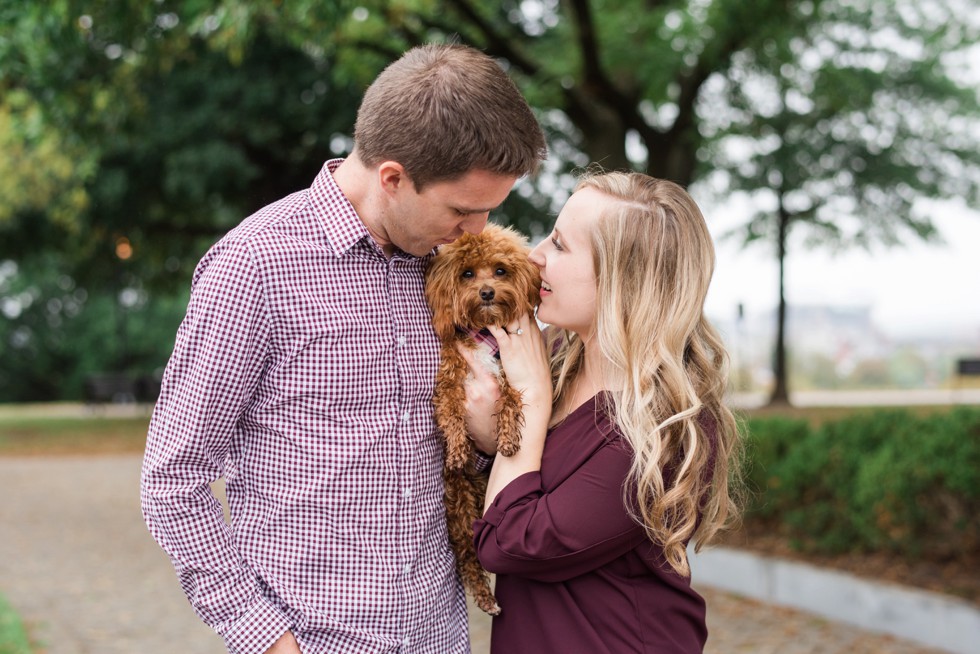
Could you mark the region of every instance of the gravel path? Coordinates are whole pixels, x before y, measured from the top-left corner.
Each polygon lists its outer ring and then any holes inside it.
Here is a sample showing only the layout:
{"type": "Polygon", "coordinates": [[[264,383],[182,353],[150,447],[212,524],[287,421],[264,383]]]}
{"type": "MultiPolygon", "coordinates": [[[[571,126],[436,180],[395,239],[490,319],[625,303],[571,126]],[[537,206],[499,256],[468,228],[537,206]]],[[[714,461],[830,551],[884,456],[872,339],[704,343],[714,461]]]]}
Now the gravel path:
{"type": "MultiPolygon", "coordinates": [[[[0,590],[21,614],[46,654],[222,654],[221,640],[197,619],[179,588],[168,559],[150,538],[140,515],[138,493],[140,457],[132,455],[88,457],[27,458],[0,458],[0,590]]],[[[710,637],[707,654],[749,653],[754,654],[934,654],[938,651],[816,618],[791,610],[771,607],[723,593],[701,589],[708,600],[710,637]]],[[[475,610],[471,613],[473,654],[486,654],[489,644],[489,618],[475,610]]]]}

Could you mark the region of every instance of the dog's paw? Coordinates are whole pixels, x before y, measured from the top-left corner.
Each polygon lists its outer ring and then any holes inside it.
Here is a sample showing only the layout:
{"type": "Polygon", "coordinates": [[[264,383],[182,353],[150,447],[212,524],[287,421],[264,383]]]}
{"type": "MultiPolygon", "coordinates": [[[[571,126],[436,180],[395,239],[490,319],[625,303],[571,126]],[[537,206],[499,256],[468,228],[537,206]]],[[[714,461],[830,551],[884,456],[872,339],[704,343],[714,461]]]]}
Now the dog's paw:
{"type": "Polygon", "coordinates": [[[499,616],[502,610],[491,594],[490,598],[480,598],[476,599],[476,603],[479,608],[489,615],[494,616],[499,616]]]}
{"type": "Polygon", "coordinates": [[[498,446],[497,450],[499,454],[508,457],[515,455],[520,449],[520,441],[512,442],[502,440],[498,442],[498,446]]]}

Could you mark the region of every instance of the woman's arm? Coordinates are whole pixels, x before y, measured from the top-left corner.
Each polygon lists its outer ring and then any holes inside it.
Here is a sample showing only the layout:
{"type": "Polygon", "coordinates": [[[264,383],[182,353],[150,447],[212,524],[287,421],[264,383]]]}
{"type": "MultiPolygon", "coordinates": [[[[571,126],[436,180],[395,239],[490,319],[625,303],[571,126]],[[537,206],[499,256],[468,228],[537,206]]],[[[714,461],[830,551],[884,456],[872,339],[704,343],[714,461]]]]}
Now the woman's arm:
{"type": "Polygon", "coordinates": [[[510,385],[522,394],[523,406],[523,421],[520,450],[511,457],[497,456],[492,467],[487,489],[484,510],[488,509],[498,494],[513,480],[527,473],[540,470],[541,460],[548,425],[551,415],[553,395],[549,359],[540,329],[532,316],[524,314],[516,325],[489,328],[496,339],[500,350],[501,364],[510,385]]]}
{"type": "Polygon", "coordinates": [[[566,580],[598,568],[617,558],[643,542],[645,538],[642,528],[630,517],[624,506],[623,485],[629,471],[631,455],[620,440],[607,440],[599,433],[593,438],[575,439],[574,446],[588,451],[574,453],[582,459],[573,473],[558,486],[548,491],[543,487],[540,472],[531,472],[516,479],[503,490],[474,527],[477,553],[482,565],[491,572],[518,575],[541,581],[553,582],[566,580]]]}

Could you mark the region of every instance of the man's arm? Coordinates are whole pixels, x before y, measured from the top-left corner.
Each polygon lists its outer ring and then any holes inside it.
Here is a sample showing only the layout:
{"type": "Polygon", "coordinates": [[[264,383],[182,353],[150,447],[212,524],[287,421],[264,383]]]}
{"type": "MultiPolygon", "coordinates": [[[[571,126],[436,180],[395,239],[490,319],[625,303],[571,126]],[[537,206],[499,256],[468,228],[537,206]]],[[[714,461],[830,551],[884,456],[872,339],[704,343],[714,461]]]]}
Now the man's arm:
{"type": "Polygon", "coordinates": [[[141,479],[141,499],[144,518],[154,538],[170,556],[183,589],[198,615],[222,636],[231,652],[264,652],[291,626],[285,616],[263,599],[255,577],[234,544],[230,527],[225,524],[222,509],[208,484],[223,474],[237,421],[258,383],[270,337],[269,317],[264,295],[247,248],[239,243],[229,242],[216,245],[203,259],[196,272],[188,312],[180,328],[149,429],[141,479]]]}

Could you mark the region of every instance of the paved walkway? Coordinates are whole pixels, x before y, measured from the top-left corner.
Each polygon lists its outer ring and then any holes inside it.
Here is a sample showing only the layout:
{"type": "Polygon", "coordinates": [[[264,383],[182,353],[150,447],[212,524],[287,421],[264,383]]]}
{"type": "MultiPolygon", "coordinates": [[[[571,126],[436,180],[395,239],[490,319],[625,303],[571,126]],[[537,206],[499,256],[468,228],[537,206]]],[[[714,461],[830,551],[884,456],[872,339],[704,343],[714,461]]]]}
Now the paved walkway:
{"type": "MultiPolygon", "coordinates": [[[[139,457],[130,454],[104,457],[0,458],[0,590],[19,611],[48,654],[222,654],[222,642],[196,618],[181,592],[167,557],[151,539],[142,522],[138,501],[139,457]]],[[[938,654],[936,650],[826,621],[791,610],[771,607],[709,589],[701,589],[708,601],[710,637],[707,654],[938,654]]],[[[489,619],[476,611],[472,612],[473,654],[488,653],[489,619]]]]}

